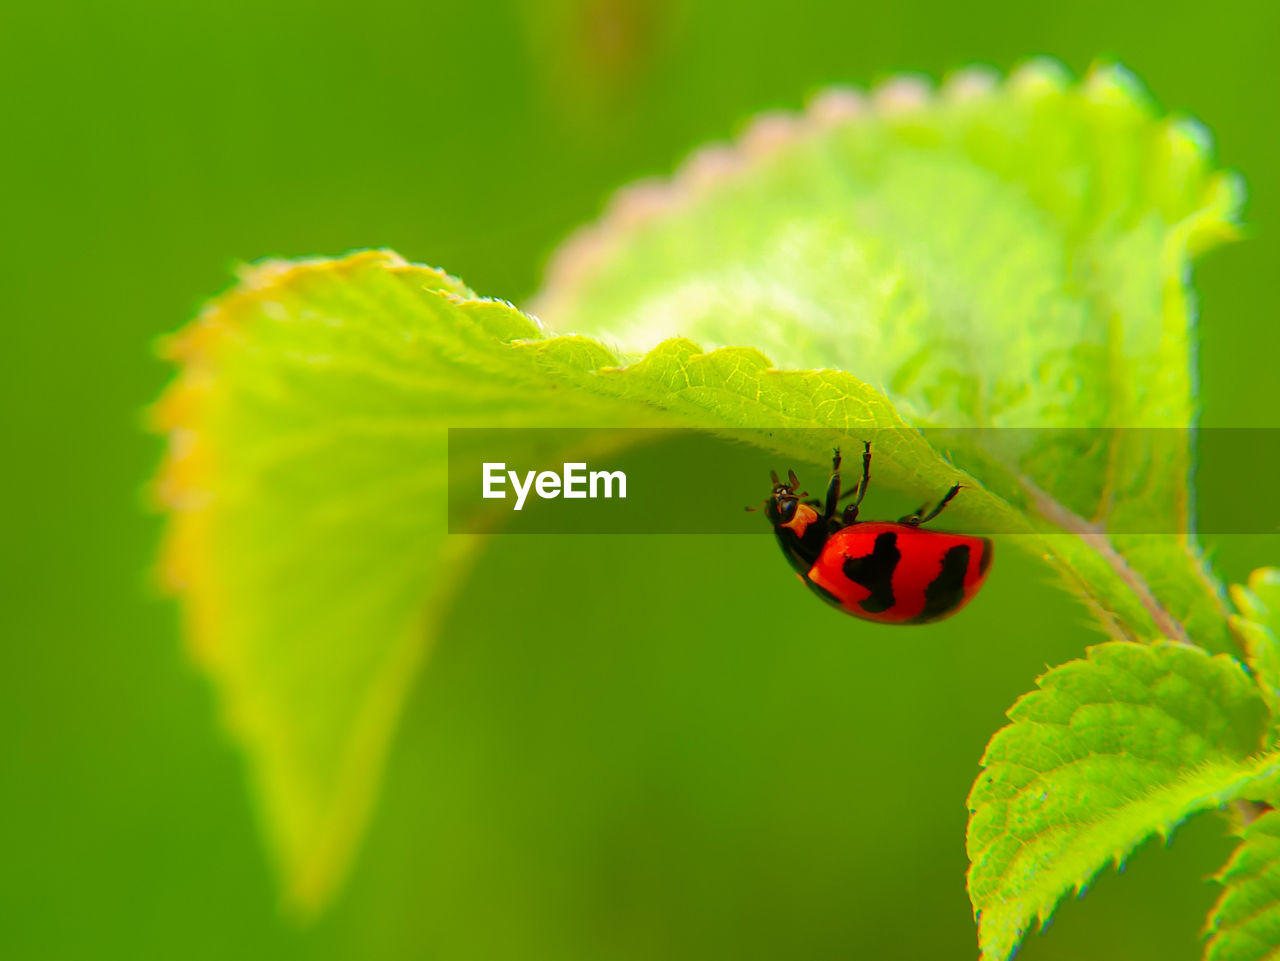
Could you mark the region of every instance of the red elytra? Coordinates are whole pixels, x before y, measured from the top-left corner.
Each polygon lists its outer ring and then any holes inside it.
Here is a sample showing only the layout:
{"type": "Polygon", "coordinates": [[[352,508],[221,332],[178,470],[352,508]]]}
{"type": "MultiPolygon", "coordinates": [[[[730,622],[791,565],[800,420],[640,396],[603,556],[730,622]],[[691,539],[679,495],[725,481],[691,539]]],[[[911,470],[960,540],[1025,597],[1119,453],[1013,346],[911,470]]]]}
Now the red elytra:
{"type": "Polygon", "coordinates": [[[987,538],[922,528],[923,524],[937,516],[956,495],[961,485],[954,485],[932,511],[924,515],[924,508],[895,522],[857,522],[858,509],[869,484],[871,453],[869,444],[864,444],[862,479],[846,496],[856,497],[837,518],[838,503],[842,498],[840,475],[841,454],[836,450],[825,502],[806,500],[793,471],[784,483],[773,473],[773,489],[764,507],[782,549],[801,580],[828,603],[856,617],[885,624],[922,624],[946,618],[964,607],[982,587],[990,566],[994,546],[987,538]]]}

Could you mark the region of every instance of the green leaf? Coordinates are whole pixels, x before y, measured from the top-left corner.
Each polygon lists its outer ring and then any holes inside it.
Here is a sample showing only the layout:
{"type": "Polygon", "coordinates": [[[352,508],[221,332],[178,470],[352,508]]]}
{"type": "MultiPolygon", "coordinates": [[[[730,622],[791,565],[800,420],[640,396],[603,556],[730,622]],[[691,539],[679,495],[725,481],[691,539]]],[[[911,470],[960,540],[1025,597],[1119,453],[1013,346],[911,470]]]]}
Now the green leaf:
{"type": "Polygon", "coordinates": [[[1039,690],[1022,697],[1008,713],[1012,723],[993,736],[969,799],[970,816],[967,843],[971,864],[968,880],[984,960],[1001,961],[1010,957],[1031,925],[1047,923],[1058,901],[1070,891],[1081,892],[1107,864],[1119,864],[1143,841],[1156,833],[1165,839],[1188,815],[1267,791],[1280,767],[1280,754],[1262,754],[1268,723],[1266,706],[1238,661],[1174,644],[1141,645],[1110,643],[1090,648],[1087,658],[1059,666],[1038,679],[1039,690]]]}
{"type": "MultiPolygon", "coordinates": [[[[663,408],[665,424],[749,424],[765,441],[769,427],[833,425],[832,438],[849,429],[885,427],[882,477],[954,475],[919,435],[906,430],[884,397],[841,372],[780,373],[754,350],[703,352],[687,341],[665,342],[641,362],[620,370],[607,348],[581,337],[551,338],[507,303],[479,299],[453,278],[380,252],[340,260],[264,265],[251,271],[168,347],[183,369],[156,412],[171,441],[158,491],[171,512],[165,563],[168,580],[181,594],[193,652],[221,689],[228,723],[249,751],[266,826],[290,902],[307,911],[321,906],[339,881],[370,811],[383,759],[406,692],[434,636],[435,624],[476,549],[477,538],[445,535],[446,429],[452,426],[644,426],[663,408]]],[[[1016,522],[1017,514],[977,488],[971,499],[1016,522]]],[[[805,442],[827,455],[831,441],[804,434],[805,442]]]]}
{"type": "Polygon", "coordinates": [[[600,223],[584,229],[552,264],[549,282],[533,309],[554,328],[606,336],[637,352],[677,333],[711,345],[750,344],[783,368],[836,367],[878,387],[912,426],[1035,428],[1039,433],[1005,436],[1005,449],[983,448],[991,436],[957,433],[945,443],[961,464],[982,463],[982,480],[1018,505],[1095,544],[1130,584],[1089,575],[1109,630],[1137,640],[1158,634],[1230,650],[1222,589],[1206,570],[1191,535],[1188,434],[1127,428],[1083,440],[1062,427],[1187,428],[1194,422],[1190,309],[1185,281],[1189,255],[1230,235],[1241,191],[1234,177],[1213,171],[1203,130],[1189,122],[1160,120],[1128,73],[1102,67],[1074,86],[1052,65],[1037,61],[999,85],[986,72],[960,72],[935,95],[918,79],[893,80],[868,99],[847,90],[823,94],[804,116],[769,115],[751,126],[737,148],[712,147],[695,154],[670,184],[647,184],[622,192],[600,223]],[[1134,606],[1134,594],[1161,601],[1134,606]],[[1138,530],[1182,535],[1154,539],[1138,530]]]}
{"type": "Polygon", "coordinates": [[[1280,569],[1266,568],[1251,573],[1246,586],[1235,585],[1231,589],[1231,597],[1240,614],[1232,616],[1231,624],[1244,645],[1247,662],[1263,695],[1271,710],[1276,725],[1280,727],[1280,569]]]}
{"type": "Polygon", "coordinates": [[[1189,255],[1227,234],[1237,197],[1230,180],[1214,172],[1192,128],[1156,119],[1116,71],[1102,71],[1077,87],[1037,65],[1000,87],[965,73],[936,96],[893,84],[867,105],[833,94],[801,118],[755,126],[735,149],[698,156],[670,185],[632,193],[557,265],[540,303],[555,328],[597,335],[558,337],[508,304],[479,298],[456,279],[385,253],[255,267],[173,343],[181,373],[159,408],[171,441],[159,492],[172,514],[165,567],[181,595],[192,649],[218,685],[228,722],[248,752],[268,834],[289,901],[306,911],[320,908],[339,885],[375,800],[382,763],[405,696],[478,541],[445,535],[447,426],[680,426],[753,431],[761,446],[798,461],[822,462],[836,443],[872,438],[882,481],[924,498],[960,476],[968,488],[951,510],[956,524],[1026,532],[1013,542],[1050,561],[1114,636],[1226,645],[1225,609],[1188,536],[1146,537],[1108,532],[1107,523],[1189,532],[1189,455],[1182,432],[1116,433],[1085,449],[1052,431],[1007,451],[906,427],[1189,425],[1191,416],[1185,276],[1189,255]]]}
{"type": "MultiPolygon", "coordinates": [[[[248,750],[269,836],[290,901],[303,908],[317,906],[333,890],[351,854],[377,790],[379,770],[405,694],[433,634],[433,626],[476,546],[472,538],[446,538],[443,525],[445,426],[501,415],[512,421],[532,395],[538,372],[498,346],[540,331],[507,305],[475,300],[458,281],[432,270],[404,267],[395,257],[367,253],[338,263],[267,264],[255,269],[169,346],[183,370],[157,411],[171,441],[159,492],[172,512],[165,561],[168,579],[183,595],[187,634],[194,654],[219,686],[228,724],[248,750]]],[[[586,405],[566,394],[556,415],[571,421],[586,405]]]]}
{"type": "Polygon", "coordinates": [[[1225,889],[1211,912],[1206,931],[1210,939],[1205,952],[1206,961],[1276,961],[1280,956],[1280,812],[1268,811],[1244,828],[1241,843],[1217,878],[1225,889]]]}

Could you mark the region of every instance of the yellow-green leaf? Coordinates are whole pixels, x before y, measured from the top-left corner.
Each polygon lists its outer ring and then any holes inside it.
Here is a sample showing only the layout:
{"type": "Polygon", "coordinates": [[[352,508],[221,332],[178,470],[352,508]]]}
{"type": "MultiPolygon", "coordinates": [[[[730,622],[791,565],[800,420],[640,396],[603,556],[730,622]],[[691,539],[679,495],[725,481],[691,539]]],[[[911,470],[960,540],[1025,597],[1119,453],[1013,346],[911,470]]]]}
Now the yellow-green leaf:
{"type": "Polygon", "coordinates": [[[1048,672],[1009,712],[1010,723],[989,744],[969,800],[969,886],[984,961],[1006,961],[1032,925],[1047,923],[1061,897],[1084,889],[1106,865],[1119,864],[1149,836],[1167,837],[1187,816],[1265,790],[1280,769],[1280,753],[1266,753],[1267,708],[1239,662],[1182,645],[1111,643],[1090,648],[1087,660],[1072,661],[1048,672]]]}

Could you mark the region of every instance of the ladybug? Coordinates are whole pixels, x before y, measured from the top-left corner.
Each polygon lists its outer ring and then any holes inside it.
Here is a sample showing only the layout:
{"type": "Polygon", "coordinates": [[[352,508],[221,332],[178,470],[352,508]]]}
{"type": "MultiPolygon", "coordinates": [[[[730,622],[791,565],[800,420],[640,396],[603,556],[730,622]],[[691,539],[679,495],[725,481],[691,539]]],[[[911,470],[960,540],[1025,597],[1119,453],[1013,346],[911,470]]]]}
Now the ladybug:
{"type": "Polygon", "coordinates": [[[799,481],[792,470],[784,483],[772,472],[773,490],[763,506],[783,551],[800,579],[815,593],[844,612],[863,619],[886,624],[922,624],[947,618],[965,606],[983,585],[992,559],[993,544],[989,539],[957,533],[922,529],[922,525],[937,516],[957,494],[962,486],[956,483],[933,509],[924,515],[925,506],[895,522],[858,522],[858,510],[870,480],[871,444],[864,443],[861,482],[845,494],[855,498],[837,518],[838,503],[842,499],[839,448],[834,453],[832,472],[824,504],[798,491],[799,481]]]}

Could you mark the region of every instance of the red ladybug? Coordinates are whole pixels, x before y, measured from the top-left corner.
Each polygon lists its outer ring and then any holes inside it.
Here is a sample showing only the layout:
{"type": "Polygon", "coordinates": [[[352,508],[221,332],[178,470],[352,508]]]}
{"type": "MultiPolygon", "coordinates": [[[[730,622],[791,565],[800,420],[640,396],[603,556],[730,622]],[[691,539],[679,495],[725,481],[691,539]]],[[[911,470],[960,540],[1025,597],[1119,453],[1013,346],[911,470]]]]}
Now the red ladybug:
{"type": "Polygon", "coordinates": [[[989,539],[956,533],[922,529],[921,525],[937,516],[961,489],[955,484],[932,511],[922,516],[924,508],[895,522],[857,522],[858,509],[869,484],[871,454],[869,442],[864,446],[861,482],[846,494],[855,498],[837,519],[836,512],[841,495],[840,452],[836,449],[825,503],[806,499],[792,470],[785,484],[772,472],[773,490],[763,506],[785,555],[804,583],[827,602],[856,617],[887,624],[921,624],[943,619],[960,610],[982,588],[991,562],[993,546],[989,539]]]}

